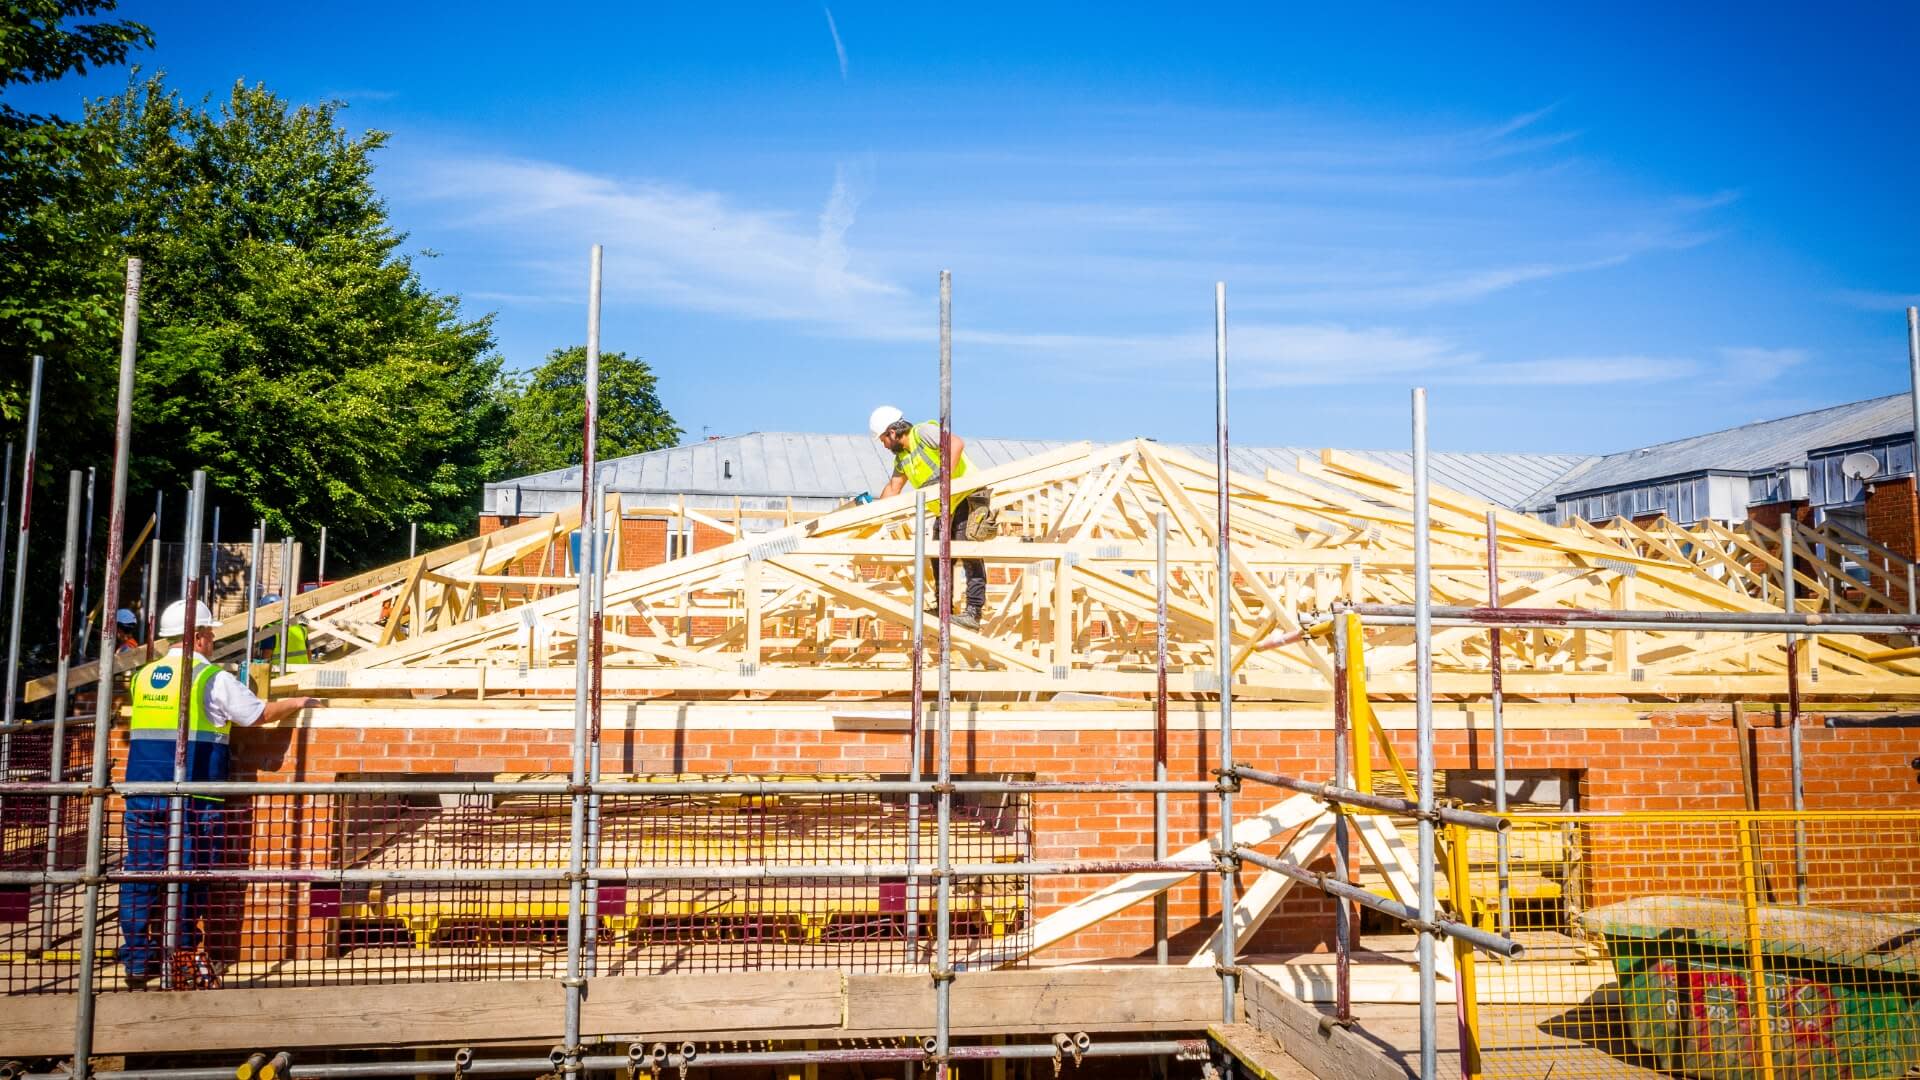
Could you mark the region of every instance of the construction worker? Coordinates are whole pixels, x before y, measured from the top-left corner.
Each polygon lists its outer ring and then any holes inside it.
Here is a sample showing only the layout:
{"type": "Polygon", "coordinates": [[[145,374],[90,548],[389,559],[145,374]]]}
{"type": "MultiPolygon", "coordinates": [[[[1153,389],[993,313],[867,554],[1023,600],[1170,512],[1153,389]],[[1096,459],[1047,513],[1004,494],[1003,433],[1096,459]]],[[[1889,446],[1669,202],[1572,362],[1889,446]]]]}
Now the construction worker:
{"type": "Polygon", "coordinates": [[[132,610],[121,608],[115,612],[115,637],[117,649],[124,650],[137,647],[141,644],[139,636],[139,620],[132,610]]]}
{"type": "MultiPolygon", "coordinates": [[[[892,476],[877,497],[884,498],[900,493],[907,486],[933,489],[930,501],[937,504],[941,459],[938,421],[928,421],[918,425],[907,423],[900,409],[886,404],[870,413],[869,431],[894,458],[892,476]]],[[[963,438],[948,432],[955,463],[951,472],[952,519],[955,539],[968,540],[990,539],[996,530],[988,489],[971,487],[965,480],[970,468],[963,438]]],[[[968,558],[960,560],[966,581],[964,609],[953,614],[953,621],[966,629],[979,629],[986,596],[986,573],[984,559],[968,558]]],[[[937,562],[932,580],[937,581],[937,562]]]]}
{"type": "MultiPolygon", "coordinates": [[[[166,884],[140,880],[120,884],[119,911],[121,943],[117,953],[129,989],[142,989],[170,962],[176,989],[217,987],[219,971],[207,955],[203,941],[229,937],[239,924],[238,904],[216,910],[209,882],[182,882],[176,954],[163,957],[166,884]]],[[[214,614],[207,606],[196,602],[185,776],[188,781],[217,781],[230,779],[230,729],[274,723],[321,703],[317,698],[298,697],[264,703],[234,677],[209,659],[214,639],[214,614]]],[[[172,782],[180,708],[182,653],[177,645],[165,655],[138,669],[132,681],[127,782],[172,782]]],[[[180,850],[182,869],[208,869],[228,863],[232,846],[227,839],[233,813],[219,796],[194,795],[185,800],[180,850]]],[[[126,797],[124,868],[129,871],[167,870],[170,817],[168,795],[133,795],[126,797]]],[[[186,604],[177,600],[162,611],[157,632],[163,637],[179,637],[184,631],[186,604]]]]}
{"type": "MultiPolygon", "coordinates": [[[[266,662],[277,663],[280,654],[281,638],[285,633],[286,662],[289,666],[304,665],[310,662],[307,633],[303,624],[293,622],[289,631],[283,631],[276,622],[264,628],[273,635],[256,647],[256,658],[266,662]]],[[[273,608],[281,604],[281,597],[276,594],[269,594],[261,600],[261,607],[273,608]]]]}

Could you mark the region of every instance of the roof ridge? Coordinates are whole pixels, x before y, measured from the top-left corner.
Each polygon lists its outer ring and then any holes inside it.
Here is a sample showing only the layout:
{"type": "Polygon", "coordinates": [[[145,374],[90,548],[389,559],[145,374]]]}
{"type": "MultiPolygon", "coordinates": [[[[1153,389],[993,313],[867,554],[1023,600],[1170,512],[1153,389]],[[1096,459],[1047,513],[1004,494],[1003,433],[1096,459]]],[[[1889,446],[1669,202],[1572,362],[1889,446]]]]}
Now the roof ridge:
{"type": "Polygon", "coordinates": [[[1908,396],[1904,394],[1892,394],[1805,410],[1795,413],[1737,424],[1722,428],[1658,442],[1606,453],[1597,456],[1603,459],[1657,450],[1746,429],[1786,423],[1823,413],[1875,405],[1894,399],[1908,396]]]}

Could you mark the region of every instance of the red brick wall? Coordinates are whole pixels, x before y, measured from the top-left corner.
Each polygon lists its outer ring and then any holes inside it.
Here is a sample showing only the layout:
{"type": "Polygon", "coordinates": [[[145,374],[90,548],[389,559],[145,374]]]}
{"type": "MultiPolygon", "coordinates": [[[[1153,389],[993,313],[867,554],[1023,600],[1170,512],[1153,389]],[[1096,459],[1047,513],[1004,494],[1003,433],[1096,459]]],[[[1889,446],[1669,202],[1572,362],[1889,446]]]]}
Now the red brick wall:
{"type": "Polygon", "coordinates": [[[1916,536],[1920,534],[1920,508],[1916,504],[1914,481],[1911,476],[1872,483],[1866,495],[1865,510],[1868,536],[1911,560],[1916,557],[1916,536]]]}
{"type": "Polygon", "coordinates": [[[1760,503],[1748,505],[1747,517],[1771,530],[1779,531],[1782,519],[1790,514],[1801,524],[1811,525],[1813,514],[1809,503],[1804,500],[1771,503],[1760,503]]]}
{"type": "MultiPolygon", "coordinates": [[[[1581,806],[1588,810],[1742,810],[1739,753],[1727,706],[1653,714],[1650,727],[1510,731],[1510,766],[1577,771],[1581,806]]],[[[413,776],[566,770],[571,733],[567,728],[421,728],[323,728],[238,732],[238,771],[245,777],[318,779],[350,775],[413,776]]],[[[604,753],[609,772],[904,772],[905,732],[807,728],[607,730],[604,753]]],[[[1822,717],[1808,717],[1803,727],[1806,802],[1810,809],[1920,808],[1920,787],[1909,761],[1920,754],[1920,726],[1826,726],[1822,717]]],[[[973,774],[1012,773],[1080,780],[1138,778],[1150,774],[1151,734],[1147,731],[1010,729],[987,722],[956,739],[955,770],[973,774]]],[[[1152,799],[1145,794],[1034,795],[1035,858],[1144,858],[1151,854],[1152,799]]],[[[1643,838],[1604,829],[1585,857],[1595,899],[1670,864],[1712,877],[1735,857],[1727,825],[1693,832],[1665,825],[1669,832],[1643,838]],[[1662,847],[1698,842],[1694,858],[1662,847]]],[[[1328,733],[1255,729],[1235,733],[1240,761],[1294,775],[1324,775],[1329,763],[1328,733]]],[[[1094,959],[1137,956],[1151,951],[1151,904],[1078,934],[1055,950],[1063,958],[1094,959]]],[[[1246,948],[1272,951],[1325,946],[1331,926],[1329,905],[1303,892],[1291,898],[1246,948]]],[[[1789,732],[1770,711],[1751,714],[1763,809],[1790,805],[1789,732]]],[[[1204,939],[1218,913],[1218,881],[1208,876],[1173,890],[1170,905],[1176,944],[1190,948],[1204,939]]],[[[1217,806],[1212,796],[1170,798],[1170,851],[1218,835],[1217,806]]],[[[1436,737],[1436,763],[1440,769],[1491,768],[1486,732],[1440,731],[1436,737]]],[[[1218,758],[1212,737],[1177,731],[1170,738],[1171,776],[1202,779],[1218,758]]],[[[1037,916],[1059,909],[1109,879],[1057,877],[1035,881],[1037,916]]],[[[1238,800],[1241,814],[1281,800],[1282,794],[1250,785],[1238,800]]],[[[1901,863],[1896,886],[1920,895],[1920,872],[1901,863]]],[[[1414,760],[1412,732],[1394,732],[1393,741],[1404,762],[1414,760]]],[[[1776,881],[1792,872],[1770,840],[1770,869],[1776,881]]],[[[271,847],[264,823],[256,827],[255,862],[271,847]]],[[[280,900],[263,894],[253,900],[257,910],[279,910],[280,900]]]]}
{"type": "Polygon", "coordinates": [[[667,560],[668,548],[668,522],[660,519],[623,519],[621,523],[619,564],[622,569],[642,569],[659,565],[667,560]]]}
{"type": "MultiPolygon", "coordinates": [[[[1581,809],[1596,811],[1743,810],[1740,757],[1728,706],[1650,714],[1648,727],[1509,731],[1509,766],[1577,771],[1581,809]]],[[[236,778],[325,780],[340,777],[423,777],[564,771],[570,764],[571,728],[415,728],[289,728],[235,731],[236,778]]],[[[898,773],[906,770],[906,732],[796,727],[772,729],[608,729],[603,743],[607,772],[898,773]]],[[[1920,809],[1920,783],[1911,761],[1920,755],[1920,723],[1808,716],[1802,726],[1806,805],[1813,810],[1920,809]]],[[[1737,833],[1728,824],[1623,826],[1589,830],[1583,854],[1589,901],[1599,904],[1634,892],[1686,890],[1721,895],[1733,887],[1737,833]]],[[[956,773],[1010,773],[1071,780],[1139,779],[1151,773],[1150,731],[1018,729],[983,722],[955,738],[956,773]]],[[[1091,793],[1032,797],[1037,859],[1144,858],[1152,854],[1152,798],[1146,795],[1091,793]]],[[[1912,826],[1891,830],[1875,845],[1859,822],[1812,825],[1814,903],[1826,888],[1856,898],[1871,888],[1904,911],[1920,901],[1920,854],[1912,853],[1912,826]]],[[[245,861],[256,867],[324,864],[330,831],[323,800],[255,799],[245,861]]],[[[1241,762],[1296,776],[1325,775],[1330,745],[1327,731],[1237,730],[1236,755],[1241,762]]],[[[1298,889],[1244,948],[1260,953],[1325,947],[1331,932],[1331,907],[1317,895],[1298,889]]],[[[1074,936],[1049,955],[1088,960],[1139,956],[1152,952],[1150,903],[1074,936]]],[[[1790,807],[1790,742],[1785,720],[1766,709],[1749,711],[1762,809],[1790,807]]],[[[266,949],[306,915],[298,887],[254,886],[248,891],[248,933],[241,944],[266,949]]],[[[1218,919],[1218,880],[1206,875],[1172,891],[1169,904],[1176,951],[1198,946],[1218,919]]],[[[1170,851],[1218,836],[1217,804],[1211,796],[1183,795],[1169,798],[1170,851]]],[[[1436,734],[1436,765],[1442,769],[1491,768],[1487,733],[1443,730],[1436,734]]],[[[1213,737],[1177,730],[1170,735],[1170,776],[1202,779],[1218,759],[1213,737]]],[[[1078,899],[1110,878],[1040,877],[1034,895],[1039,917],[1078,899]]],[[[1775,887],[1792,879],[1790,826],[1770,825],[1762,868],[1775,887]]],[[[1237,801],[1240,815],[1280,800],[1283,794],[1249,784],[1237,801]]],[[[1403,762],[1415,759],[1412,732],[1392,733],[1403,762]]],[[[125,732],[114,732],[115,776],[124,775],[125,732]]],[[[317,922],[307,940],[324,940],[317,922]]]]}

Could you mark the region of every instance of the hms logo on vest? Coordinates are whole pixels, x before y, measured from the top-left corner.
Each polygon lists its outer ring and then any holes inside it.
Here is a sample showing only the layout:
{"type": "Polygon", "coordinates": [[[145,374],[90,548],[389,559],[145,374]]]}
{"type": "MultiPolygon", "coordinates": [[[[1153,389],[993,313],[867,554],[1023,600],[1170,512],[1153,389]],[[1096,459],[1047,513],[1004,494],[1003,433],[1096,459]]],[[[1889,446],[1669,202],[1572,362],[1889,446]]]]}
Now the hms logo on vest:
{"type": "Polygon", "coordinates": [[[163,666],[155,669],[150,676],[150,683],[158,689],[169,685],[173,677],[173,669],[169,666],[163,666]]]}

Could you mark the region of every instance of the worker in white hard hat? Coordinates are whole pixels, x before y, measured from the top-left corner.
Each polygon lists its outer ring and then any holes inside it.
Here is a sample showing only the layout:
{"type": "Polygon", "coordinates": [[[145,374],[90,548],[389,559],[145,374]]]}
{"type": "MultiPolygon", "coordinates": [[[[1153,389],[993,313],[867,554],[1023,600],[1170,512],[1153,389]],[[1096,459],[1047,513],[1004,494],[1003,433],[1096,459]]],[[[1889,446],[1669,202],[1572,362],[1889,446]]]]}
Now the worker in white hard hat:
{"type": "MultiPolygon", "coordinates": [[[[183,654],[180,645],[139,669],[132,679],[127,782],[173,782],[180,736],[185,735],[185,779],[191,782],[228,780],[231,773],[229,738],[232,728],[275,723],[321,703],[319,699],[299,696],[264,703],[231,674],[211,661],[215,622],[212,610],[194,602],[190,675],[182,672],[183,654]],[[187,732],[180,732],[180,696],[190,678],[187,732]]],[[[166,887],[160,882],[138,881],[121,884],[119,907],[121,943],[118,952],[129,989],[142,989],[170,963],[175,990],[218,986],[218,972],[202,942],[238,940],[239,904],[214,905],[208,882],[189,882],[182,885],[176,954],[163,957],[166,887]]],[[[233,814],[219,796],[193,795],[186,799],[182,837],[182,868],[205,869],[228,864],[237,846],[228,837],[245,831],[233,829],[233,814]]],[[[169,798],[163,795],[128,795],[124,821],[126,870],[166,870],[168,854],[169,798]]],[[[158,634],[179,639],[186,631],[187,604],[178,600],[161,611],[158,634]]]]}
{"type": "MultiPolygon", "coordinates": [[[[886,405],[875,409],[869,417],[869,431],[894,458],[892,475],[878,497],[883,499],[902,492],[909,483],[916,488],[932,488],[930,502],[936,502],[942,463],[938,420],[911,425],[897,407],[886,405]]],[[[956,434],[948,432],[952,455],[951,484],[953,536],[961,540],[990,540],[997,532],[997,521],[991,507],[991,491],[973,486],[966,479],[971,467],[965,452],[966,442],[956,434]]],[[[960,560],[966,581],[964,609],[953,614],[954,623],[969,629],[978,630],[985,602],[987,581],[984,559],[968,558],[960,560]]],[[[937,582],[937,564],[932,578],[937,582]]]]}

